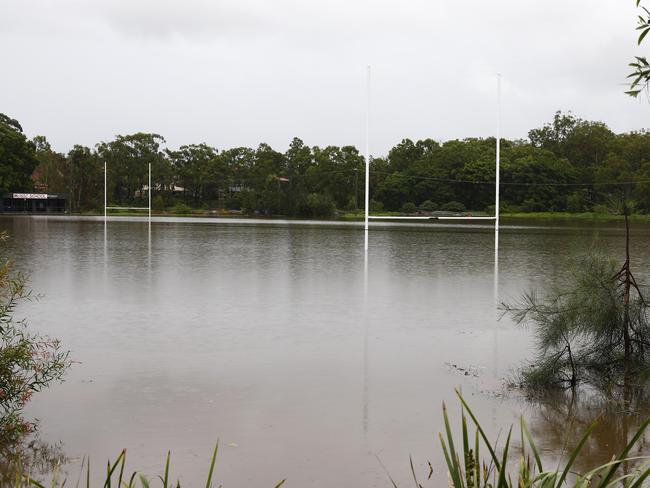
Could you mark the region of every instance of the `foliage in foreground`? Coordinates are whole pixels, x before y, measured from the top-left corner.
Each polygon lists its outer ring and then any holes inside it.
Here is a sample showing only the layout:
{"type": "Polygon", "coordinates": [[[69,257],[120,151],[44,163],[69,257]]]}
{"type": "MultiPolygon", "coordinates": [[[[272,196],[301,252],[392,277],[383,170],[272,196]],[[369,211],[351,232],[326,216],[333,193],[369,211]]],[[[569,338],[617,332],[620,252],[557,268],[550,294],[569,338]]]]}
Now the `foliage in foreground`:
{"type": "MultiPolygon", "coordinates": [[[[120,488],[148,488],[154,483],[164,488],[181,487],[180,481],[173,482],[170,476],[170,464],[171,452],[167,454],[163,475],[157,476],[152,478],[136,471],[129,474],[126,470],[126,448],[118,456],[114,463],[108,462],[106,468],[106,473],[102,483],[105,488],[113,486],[120,488]]],[[[43,488],[62,488],[67,485],[70,480],[66,478],[61,479],[58,470],[54,470],[50,484],[33,479],[18,461],[13,467],[10,487],[16,488],[26,488],[30,487],[43,488]]],[[[84,459],[75,486],[91,488],[91,471],[90,462],[84,459]]],[[[206,479],[205,488],[213,487],[213,480],[219,445],[217,441],[212,455],[206,479]]],[[[278,488],[285,484],[285,480],[282,480],[273,487],[278,488]]]]}
{"type": "MultiPolygon", "coordinates": [[[[628,65],[634,69],[627,77],[630,81],[630,88],[626,93],[631,96],[636,97],[643,91],[648,89],[650,81],[650,65],[646,57],[642,56],[636,56],[634,61],[628,65]]],[[[638,16],[638,20],[636,30],[640,32],[636,43],[640,46],[650,31],[650,10],[641,5],[641,0],[636,0],[636,6],[642,11],[638,16]]]]}
{"type": "MultiPolygon", "coordinates": [[[[2,259],[0,263],[0,446],[10,444],[34,428],[33,424],[22,419],[21,412],[34,393],[48,387],[52,382],[61,381],[70,363],[67,351],[63,351],[58,340],[28,332],[26,321],[14,319],[15,308],[22,302],[30,298],[30,293],[25,284],[25,279],[13,271],[10,260],[2,259]]],[[[7,239],[6,234],[0,232],[0,245],[7,239]]]]}
{"type": "MultiPolygon", "coordinates": [[[[641,440],[650,422],[650,418],[645,420],[634,434],[609,461],[582,472],[577,472],[577,461],[598,423],[593,421],[583,434],[577,444],[567,455],[564,464],[549,470],[545,468],[538,449],[523,417],[520,421],[521,451],[516,457],[511,444],[513,428],[509,429],[503,449],[489,441],[485,432],[475,415],[460,393],[456,391],[461,403],[461,439],[454,437],[446,406],[442,404],[445,433],[439,435],[448,472],[448,483],[451,488],[556,488],[564,487],[581,488],[642,488],[646,480],[650,480],[650,456],[629,456],[641,440]],[[462,446],[461,451],[457,450],[456,445],[462,446]]],[[[13,464],[3,486],[18,488],[61,488],[74,485],[89,488],[96,486],[128,488],[148,488],[155,485],[164,488],[181,487],[180,480],[173,481],[170,472],[171,456],[168,452],[161,476],[148,476],[137,471],[129,472],[126,468],[126,450],[123,450],[114,462],[108,462],[98,485],[93,484],[90,462],[84,458],[79,472],[74,479],[62,476],[59,464],[52,472],[51,481],[47,482],[32,477],[32,473],[18,461],[13,464]]],[[[219,445],[218,441],[212,454],[204,487],[209,488],[214,486],[215,467],[219,445]]],[[[411,470],[416,487],[423,488],[418,480],[411,460],[411,470]]],[[[286,484],[284,478],[273,488],[278,488],[286,484]]],[[[390,478],[392,485],[397,488],[397,484],[390,478]]]]}
{"type": "MultiPolygon", "coordinates": [[[[457,444],[462,445],[462,451],[457,451],[446,408],[443,404],[443,412],[445,427],[445,435],[439,434],[445,459],[449,472],[449,485],[454,488],[557,488],[563,486],[570,486],[576,488],[608,488],[612,487],[633,488],[641,488],[650,476],[650,457],[629,457],[630,452],[641,438],[650,423],[650,419],[646,419],[621,452],[612,457],[611,461],[581,473],[575,472],[575,462],[596,426],[595,422],[588,428],[576,446],[568,454],[568,458],[564,465],[550,470],[545,469],[542,459],[525,422],[522,417],[520,422],[521,452],[517,459],[513,459],[511,444],[512,434],[512,426],[508,432],[502,452],[498,453],[497,446],[489,441],[478,420],[458,391],[457,393],[462,405],[462,440],[457,444]],[[475,427],[474,435],[470,436],[470,426],[466,413],[475,427]],[[627,470],[629,463],[637,465],[632,471],[627,470]],[[486,449],[485,459],[480,456],[486,449]]],[[[421,486],[415,478],[416,485],[421,486]]]]}
{"type": "Polygon", "coordinates": [[[534,391],[546,387],[564,386],[574,388],[581,380],[588,380],[592,383],[628,383],[631,377],[647,373],[650,362],[650,308],[631,269],[629,217],[632,205],[624,200],[620,205],[625,221],[625,261],[618,270],[615,261],[598,253],[590,253],[575,262],[571,270],[569,282],[552,289],[546,296],[540,298],[534,290],[524,294],[519,303],[514,305],[502,303],[502,308],[518,324],[532,323],[536,334],[538,354],[534,364],[522,374],[520,385],[534,391]]]}

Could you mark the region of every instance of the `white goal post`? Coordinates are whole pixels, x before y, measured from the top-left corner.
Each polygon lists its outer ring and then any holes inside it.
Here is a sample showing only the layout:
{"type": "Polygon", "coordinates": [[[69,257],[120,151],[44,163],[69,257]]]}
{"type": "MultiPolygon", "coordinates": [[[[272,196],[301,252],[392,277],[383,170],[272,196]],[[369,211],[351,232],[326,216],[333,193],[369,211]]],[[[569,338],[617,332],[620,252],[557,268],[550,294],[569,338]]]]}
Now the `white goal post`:
{"type": "Polygon", "coordinates": [[[134,207],[112,206],[107,206],[107,164],[105,161],[104,166],[104,219],[106,222],[107,218],[108,210],[148,210],[148,217],[149,223],[151,220],[152,189],[151,172],[151,163],[148,164],[148,186],[147,190],[148,196],[148,207],[134,207]]]}
{"type": "MultiPolygon", "coordinates": [[[[370,168],[369,134],[370,132],[370,89],[371,67],[367,66],[367,89],[365,145],[365,201],[364,228],[367,234],[369,224],[369,220],[485,220],[494,221],[495,225],[495,248],[498,248],[499,217],[500,211],[499,205],[500,199],[500,130],[501,108],[501,75],[497,73],[497,113],[496,128],[495,193],[495,216],[374,216],[369,214],[370,168]]],[[[368,249],[368,238],[365,241],[365,248],[368,249]]]]}

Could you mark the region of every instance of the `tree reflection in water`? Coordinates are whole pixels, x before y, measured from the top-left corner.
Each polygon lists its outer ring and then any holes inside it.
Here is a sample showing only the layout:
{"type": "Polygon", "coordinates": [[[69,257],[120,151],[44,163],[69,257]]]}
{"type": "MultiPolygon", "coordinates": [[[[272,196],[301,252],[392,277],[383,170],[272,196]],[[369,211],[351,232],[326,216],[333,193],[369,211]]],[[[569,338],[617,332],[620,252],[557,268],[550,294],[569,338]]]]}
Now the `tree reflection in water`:
{"type": "MultiPolygon", "coordinates": [[[[597,422],[594,429],[575,464],[576,471],[583,472],[595,466],[610,462],[613,456],[620,454],[643,422],[650,414],[650,398],[647,393],[646,385],[633,384],[627,380],[624,385],[606,391],[592,387],[584,387],[551,393],[530,400],[533,406],[529,420],[531,431],[545,457],[552,459],[561,456],[574,448],[591,424],[597,422]]],[[[648,455],[649,433],[644,433],[629,454],[629,457],[648,455]]],[[[631,466],[623,466],[626,472],[631,466]]]]}
{"type": "Polygon", "coordinates": [[[43,441],[38,435],[33,433],[24,435],[18,438],[10,438],[4,437],[0,443],[0,486],[6,486],[15,480],[17,471],[38,479],[45,479],[60,473],[61,468],[69,461],[64,452],[62,443],[50,444],[43,441]]]}

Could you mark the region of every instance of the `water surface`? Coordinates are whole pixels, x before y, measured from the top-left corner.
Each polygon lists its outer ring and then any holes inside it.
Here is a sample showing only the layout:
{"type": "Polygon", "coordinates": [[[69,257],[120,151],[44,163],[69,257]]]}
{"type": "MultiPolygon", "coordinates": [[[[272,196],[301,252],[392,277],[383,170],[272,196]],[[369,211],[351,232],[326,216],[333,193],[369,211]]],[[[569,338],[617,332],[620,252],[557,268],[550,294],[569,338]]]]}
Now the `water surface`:
{"type": "MultiPolygon", "coordinates": [[[[619,258],[624,250],[621,225],[594,226],[521,224],[501,228],[498,274],[495,281],[494,236],[491,225],[379,224],[371,227],[367,263],[363,245],[364,235],[358,224],[180,219],[111,219],[106,226],[101,218],[2,217],[0,227],[11,234],[9,250],[41,299],[20,308],[34,329],[60,338],[77,362],[64,383],[36,396],[27,413],[40,419],[41,437],[50,442],[62,441],[74,478],[81,457],[88,454],[98,467],[126,446],[130,466],[154,475],[162,472],[166,450],[172,449],[172,476],[196,487],[205,477],[213,444],[219,439],[222,447],[217,464],[217,481],[225,486],[273,486],[282,478],[295,487],[350,486],[390,486],[377,457],[400,485],[411,483],[407,457],[412,454],[418,472],[426,476],[428,459],[435,468],[433,487],[446,479],[438,442],[442,400],[455,407],[454,388],[460,387],[492,434],[506,428],[524,412],[548,457],[558,456],[563,446],[568,406],[535,407],[512,395],[502,395],[501,381],[533,353],[530,332],[499,318],[495,299],[514,299],[525,289],[545,286],[565,277],[570,255],[598,238],[598,245],[619,258]]],[[[599,442],[590,447],[590,459],[606,459],[627,426],[613,414],[599,442]]],[[[643,276],[650,257],[650,228],[636,226],[631,246],[638,277],[643,276]]],[[[600,406],[581,409],[582,416],[597,415],[600,406]]]]}

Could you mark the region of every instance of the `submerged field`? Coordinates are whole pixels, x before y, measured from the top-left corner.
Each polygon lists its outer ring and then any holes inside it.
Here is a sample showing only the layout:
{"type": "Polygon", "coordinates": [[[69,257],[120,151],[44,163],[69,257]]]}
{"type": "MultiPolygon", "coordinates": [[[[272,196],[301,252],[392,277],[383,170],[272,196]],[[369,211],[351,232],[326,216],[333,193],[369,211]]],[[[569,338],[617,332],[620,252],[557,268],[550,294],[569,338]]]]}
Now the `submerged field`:
{"type": "MultiPolygon", "coordinates": [[[[531,404],[503,390],[502,381],[531,354],[531,334],[499,316],[495,300],[516,297],[525,289],[562,281],[571,252],[594,242],[615,256],[622,255],[621,223],[545,225],[540,218],[503,225],[497,263],[491,225],[372,225],[367,260],[363,250],[364,236],[357,225],[155,218],[150,227],[144,219],[116,218],[104,226],[103,219],[1,217],[0,228],[11,233],[10,252],[31,278],[31,287],[43,297],[18,311],[38,330],[60,338],[77,361],[66,382],[36,397],[27,414],[41,419],[40,436],[49,443],[61,442],[74,474],[86,454],[99,466],[128,447],[129,464],[151,474],[161,474],[167,449],[172,449],[173,467],[187,484],[204,483],[207,461],[217,438],[222,443],[216,471],[223,486],[269,486],[286,477],[288,486],[386,486],[387,479],[377,456],[400,485],[411,483],[408,458],[411,453],[417,470],[427,473],[426,460],[433,462],[433,480],[446,481],[446,470],[436,435],[443,427],[439,408],[443,400],[455,406],[453,389],[459,386],[490,434],[497,434],[524,412],[545,458],[559,457],[568,435],[578,435],[581,425],[603,410],[597,404],[531,404]]],[[[589,448],[583,463],[605,461],[637,422],[633,416],[622,423],[614,410],[589,448]]],[[[638,221],[633,230],[632,254],[641,279],[649,258],[650,227],[638,221]]],[[[640,402],[639,414],[648,406],[640,402]]]]}

